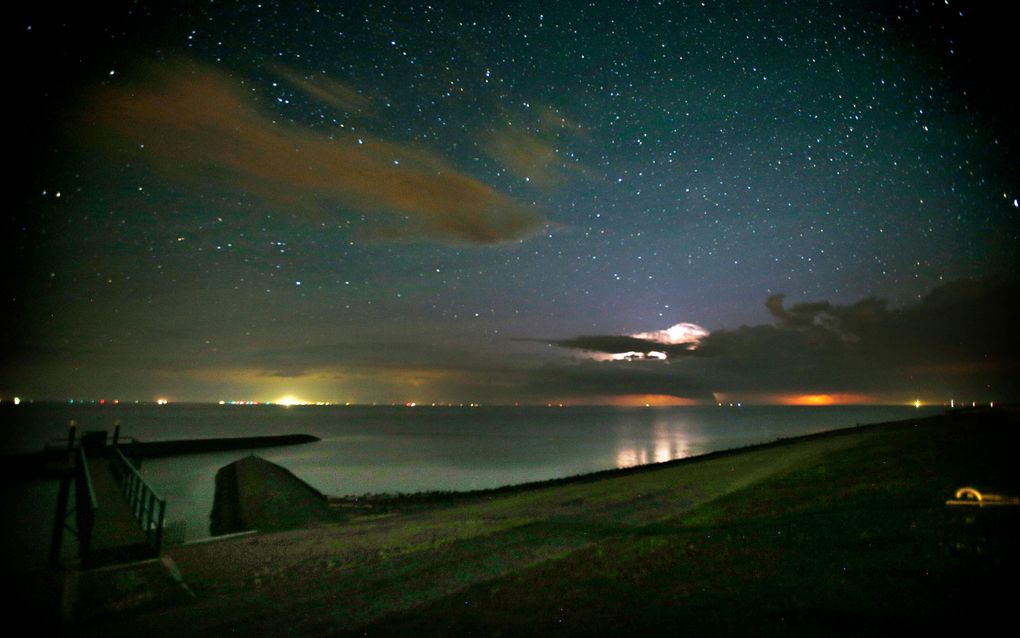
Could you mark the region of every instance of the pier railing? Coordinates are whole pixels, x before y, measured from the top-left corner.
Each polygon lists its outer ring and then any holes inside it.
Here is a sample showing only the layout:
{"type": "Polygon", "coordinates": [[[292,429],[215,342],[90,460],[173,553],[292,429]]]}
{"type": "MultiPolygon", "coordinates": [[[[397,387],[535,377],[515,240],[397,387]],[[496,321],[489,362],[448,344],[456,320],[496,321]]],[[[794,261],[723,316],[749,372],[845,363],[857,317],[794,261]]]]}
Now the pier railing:
{"type": "MultiPolygon", "coordinates": [[[[67,438],[51,438],[43,444],[43,452],[45,455],[52,456],[72,451],[79,448],[81,443],[77,440],[73,440],[69,443],[67,438]]],[[[129,446],[141,442],[133,437],[108,438],[106,439],[107,445],[112,445],[116,444],[129,446]]]]}
{"type": "Polygon", "coordinates": [[[130,507],[132,514],[143,530],[147,540],[157,554],[160,552],[163,538],[166,503],[144,479],[134,464],[118,448],[114,448],[110,467],[130,507]]]}
{"type": "Polygon", "coordinates": [[[75,509],[77,532],[79,543],[79,548],[81,556],[88,556],[91,544],[92,532],[96,511],[99,505],[92,482],[87,459],[84,449],[79,446],[77,464],[78,480],[75,481],[75,509]]]}

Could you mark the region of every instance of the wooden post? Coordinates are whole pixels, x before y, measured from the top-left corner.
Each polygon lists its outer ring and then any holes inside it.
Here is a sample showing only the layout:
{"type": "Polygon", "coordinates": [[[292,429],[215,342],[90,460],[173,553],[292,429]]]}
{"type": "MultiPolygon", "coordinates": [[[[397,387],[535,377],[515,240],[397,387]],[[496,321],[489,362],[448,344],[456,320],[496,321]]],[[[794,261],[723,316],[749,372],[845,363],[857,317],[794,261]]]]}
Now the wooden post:
{"type": "Polygon", "coordinates": [[[140,522],[144,517],[145,510],[148,504],[150,493],[149,491],[143,489],[141,496],[139,508],[136,518],[140,522]]]}
{"type": "Polygon", "coordinates": [[[60,560],[62,545],[63,531],[65,526],[70,488],[72,477],[70,473],[65,473],[61,478],[59,487],[49,555],[49,562],[51,566],[56,567],[60,566],[60,560]]]}
{"type": "Polygon", "coordinates": [[[115,418],[114,423],[114,428],[112,444],[113,448],[117,448],[119,442],[120,428],[120,420],[115,418]]]}
{"type": "Polygon", "coordinates": [[[158,501],[159,505],[158,517],[157,521],[154,545],[157,555],[160,555],[163,535],[163,530],[165,515],[165,510],[166,502],[162,499],[158,501]]]}
{"type": "Polygon", "coordinates": [[[69,422],[68,438],[67,445],[67,449],[68,453],[73,452],[76,438],[77,425],[77,421],[72,419],[69,422]]]}
{"type": "Polygon", "coordinates": [[[137,513],[139,506],[139,502],[143,493],[143,487],[137,477],[133,474],[134,484],[135,485],[131,502],[131,513],[137,517],[137,513]]]}
{"type": "Polygon", "coordinates": [[[137,482],[136,477],[132,472],[129,476],[129,490],[127,496],[129,507],[133,510],[134,505],[134,501],[137,489],[137,482]]]}
{"type": "Polygon", "coordinates": [[[146,537],[151,539],[152,531],[151,529],[154,518],[154,511],[156,503],[155,494],[149,491],[148,496],[143,523],[145,527],[146,537]]]}
{"type": "MultiPolygon", "coordinates": [[[[55,518],[51,538],[49,561],[50,565],[56,567],[60,565],[63,533],[66,523],[70,486],[73,476],[73,470],[64,473],[60,481],[55,512],[55,518]]],[[[69,425],[67,443],[68,462],[73,463],[73,453],[76,437],[77,424],[76,420],[70,420],[69,425]]]]}

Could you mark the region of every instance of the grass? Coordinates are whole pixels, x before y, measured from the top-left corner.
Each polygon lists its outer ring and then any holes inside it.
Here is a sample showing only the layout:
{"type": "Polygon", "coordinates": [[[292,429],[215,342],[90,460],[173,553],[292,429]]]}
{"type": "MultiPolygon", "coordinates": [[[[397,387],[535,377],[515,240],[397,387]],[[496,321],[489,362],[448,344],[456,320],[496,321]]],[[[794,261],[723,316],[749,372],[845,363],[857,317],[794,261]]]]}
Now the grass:
{"type": "Polygon", "coordinates": [[[1014,458],[1018,440],[1017,419],[1010,412],[999,411],[942,417],[799,440],[655,468],[469,498],[459,497],[354,517],[344,524],[265,535],[205,546],[175,548],[170,552],[198,599],[190,604],[92,626],[107,635],[139,634],[166,635],[311,635],[343,633],[377,635],[578,635],[663,632],[691,635],[744,634],[893,633],[903,629],[960,627],[969,631],[993,628],[1014,601],[1017,554],[1013,541],[1020,530],[1020,508],[948,508],[943,502],[962,484],[1009,495],[1020,493],[1014,458]]]}
{"type": "Polygon", "coordinates": [[[950,509],[942,503],[957,486],[973,482],[1015,490],[1018,486],[1011,464],[1017,434],[1012,426],[982,428],[978,436],[949,421],[869,436],[852,447],[837,450],[702,505],[685,516],[671,517],[609,536],[580,551],[506,577],[479,584],[421,608],[384,618],[368,628],[370,634],[523,634],[543,631],[578,635],[663,632],[708,635],[723,633],[755,634],[890,633],[906,628],[995,627],[1015,598],[1017,510],[950,509]]]}

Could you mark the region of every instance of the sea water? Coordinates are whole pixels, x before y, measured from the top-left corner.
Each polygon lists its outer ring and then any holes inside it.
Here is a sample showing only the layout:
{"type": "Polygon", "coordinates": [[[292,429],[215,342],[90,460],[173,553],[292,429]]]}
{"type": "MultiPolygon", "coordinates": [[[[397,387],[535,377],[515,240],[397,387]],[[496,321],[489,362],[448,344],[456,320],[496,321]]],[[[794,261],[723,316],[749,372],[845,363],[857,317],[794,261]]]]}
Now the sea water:
{"type": "Polygon", "coordinates": [[[118,405],[25,404],[3,410],[0,452],[39,450],[47,441],[65,439],[69,420],[76,420],[79,431],[112,430],[115,420],[121,423],[121,435],[145,441],[306,433],[322,438],[319,442],[294,446],[192,455],[145,460],[141,473],[167,501],[167,520],[184,522],[187,539],[207,537],[217,469],[252,452],[285,467],[327,495],[481,489],[570,476],[588,472],[661,462],[860,424],[925,416],[941,409],[900,406],[801,407],[715,406],[635,408],[575,407],[238,406],[169,404],[160,406],[122,403],[118,405]]]}

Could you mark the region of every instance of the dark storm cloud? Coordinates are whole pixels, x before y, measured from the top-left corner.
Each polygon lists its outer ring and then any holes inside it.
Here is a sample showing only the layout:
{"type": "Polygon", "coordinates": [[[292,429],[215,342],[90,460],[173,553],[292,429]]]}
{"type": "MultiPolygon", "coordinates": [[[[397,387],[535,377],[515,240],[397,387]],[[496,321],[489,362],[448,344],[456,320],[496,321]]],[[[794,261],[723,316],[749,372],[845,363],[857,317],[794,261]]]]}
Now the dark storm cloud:
{"type": "Polygon", "coordinates": [[[693,354],[689,344],[667,344],[646,339],[623,335],[592,335],[550,342],[557,346],[593,352],[613,354],[617,353],[636,352],[646,354],[653,352],[665,352],[669,357],[693,354]]]}
{"type": "Polygon", "coordinates": [[[847,338],[855,338],[856,333],[870,324],[878,321],[881,316],[888,316],[887,301],[873,297],[866,298],[850,306],[834,306],[827,302],[812,302],[795,304],[789,310],[784,307],[785,295],[777,294],[769,297],[765,303],[766,308],[775,319],[777,327],[802,330],[816,327],[843,334],[847,338]]]}
{"type": "MultiPolygon", "coordinates": [[[[885,399],[918,395],[947,398],[967,394],[981,398],[1015,398],[1020,387],[1012,373],[1020,362],[1020,342],[1018,338],[1020,286],[1017,282],[959,281],[938,287],[916,304],[894,309],[881,299],[869,298],[847,305],[817,302],[795,304],[788,308],[779,294],[765,301],[776,323],[717,331],[702,339],[697,350],[679,352],[690,356],[662,361],[589,362],[559,368],[565,381],[575,380],[577,392],[666,393],[682,397],[699,397],[706,389],[726,393],[858,393],[885,399]]],[[[559,346],[599,352],[646,351],[653,344],[627,337],[583,337],[555,342],[559,346]]]]}
{"type": "MultiPolygon", "coordinates": [[[[476,244],[491,244],[526,238],[541,228],[546,221],[529,206],[517,201],[450,165],[445,159],[424,148],[342,129],[328,133],[278,121],[257,108],[251,94],[239,83],[218,70],[187,60],[154,67],[146,81],[130,86],[112,86],[96,95],[86,118],[86,139],[124,159],[142,162],[185,186],[246,193],[281,211],[320,221],[341,219],[343,209],[367,215],[374,237],[400,239],[425,239],[476,244]]],[[[308,79],[285,68],[282,75],[299,89],[336,108],[354,111],[369,109],[370,101],[348,86],[321,76],[308,79]]]]}

